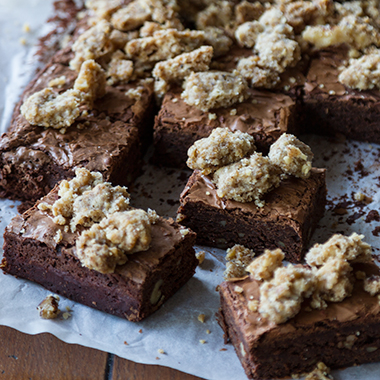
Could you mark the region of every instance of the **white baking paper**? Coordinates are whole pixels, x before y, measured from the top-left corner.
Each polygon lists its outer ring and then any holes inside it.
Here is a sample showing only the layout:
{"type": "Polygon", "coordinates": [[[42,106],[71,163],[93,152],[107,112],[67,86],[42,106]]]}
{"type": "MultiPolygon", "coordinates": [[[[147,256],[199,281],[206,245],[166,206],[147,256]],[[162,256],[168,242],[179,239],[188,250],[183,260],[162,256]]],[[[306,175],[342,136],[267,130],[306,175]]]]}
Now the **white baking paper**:
{"type": "MultiPolygon", "coordinates": [[[[50,293],[41,287],[30,282],[0,273],[0,324],[8,326],[29,334],[48,332],[68,343],[75,343],[105,351],[136,362],[167,366],[210,380],[242,380],[246,378],[232,346],[223,344],[223,333],[216,321],[215,315],[219,306],[219,296],[215,289],[222,280],[224,267],[224,251],[202,247],[206,252],[206,260],[197,270],[196,275],[174,296],[164,304],[160,310],[143,322],[133,323],[89,308],[61,297],[60,308],[64,311],[69,308],[71,317],[67,319],[43,320],[37,315],[36,306],[50,293]],[[206,314],[205,323],[198,321],[198,314],[206,314]],[[159,354],[161,348],[166,354],[159,354]]],[[[380,146],[372,144],[334,140],[315,136],[306,136],[302,139],[310,144],[315,154],[315,166],[327,168],[328,204],[325,215],[313,237],[313,242],[323,242],[332,234],[337,232],[349,234],[354,231],[366,235],[365,241],[373,245],[375,254],[379,254],[380,242],[375,229],[380,223],[375,221],[364,222],[369,210],[379,210],[380,165],[380,146]],[[374,199],[367,205],[358,205],[353,196],[358,191],[374,199]],[[346,209],[348,214],[342,214],[342,209],[346,209]],[[353,221],[355,214],[360,217],[353,221]]],[[[36,61],[34,45],[38,37],[50,30],[45,21],[52,12],[52,0],[0,0],[0,123],[1,133],[6,130],[15,104],[22,89],[34,73],[36,61]],[[30,28],[30,32],[25,31],[26,23],[30,28]]],[[[154,208],[160,215],[174,216],[178,205],[177,200],[190,172],[156,168],[146,164],[143,176],[131,191],[135,206],[154,208]]],[[[342,380],[352,380],[357,379],[374,380],[379,378],[380,364],[371,364],[333,372],[334,378],[342,380]]],[[[0,199],[0,229],[1,237],[5,227],[17,212],[17,202],[0,199]]]]}

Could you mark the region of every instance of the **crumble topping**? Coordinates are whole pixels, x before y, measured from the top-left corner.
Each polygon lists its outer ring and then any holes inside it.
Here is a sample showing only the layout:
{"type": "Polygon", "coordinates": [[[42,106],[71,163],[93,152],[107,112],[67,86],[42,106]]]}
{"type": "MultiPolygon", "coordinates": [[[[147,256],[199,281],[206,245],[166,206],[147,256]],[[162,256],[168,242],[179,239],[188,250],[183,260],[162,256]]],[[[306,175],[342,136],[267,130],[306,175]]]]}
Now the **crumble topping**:
{"type": "Polygon", "coordinates": [[[89,60],[95,60],[108,54],[114,51],[114,46],[110,39],[112,28],[111,24],[105,20],[100,20],[99,22],[79,36],[72,46],[72,51],[75,52],[75,57],[70,62],[70,68],[74,70],[79,71],[84,61],[89,60]]]}
{"type": "Polygon", "coordinates": [[[213,46],[213,57],[217,57],[227,54],[233,42],[231,38],[227,36],[223,30],[217,27],[207,27],[202,31],[204,32],[205,44],[213,46]]]}
{"type": "Polygon", "coordinates": [[[260,17],[265,11],[265,7],[261,2],[257,1],[253,3],[246,1],[242,1],[236,5],[235,8],[235,20],[237,25],[240,25],[246,22],[251,21],[258,20],[260,17]]]}
{"type": "Polygon", "coordinates": [[[372,296],[374,296],[380,293],[380,276],[376,275],[373,275],[369,277],[364,279],[363,286],[365,291],[369,292],[372,296]]]}
{"type": "Polygon", "coordinates": [[[123,0],[86,0],[85,4],[86,8],[92,10],[99,19],[105,19],[109,21],[111,15],[121,7],[123,3],[123,0]]]}
{"type": "MultiPolygon", "coordinates": [[[[176,82],[187,77],[193,72],[205,71],[208,70],[213,54],[213,48],[209,46],[203,46],[188,53],[184,53],[174,58],[164,61],[162,61],[156,64],[152,73],[154,78],[158,81],[164,82],[163,86],[166,90],[167,83],[176,82]]],[[[159,97],[163,97],[166,91],[158,92],[159,97]]]]}
{"type": "Polygon", "coordinates": [[[233,22],[233,8],[232,4],[228,1],[222,1],[224,0],[209,4],[206,8],[198,13],[195,21],[197,29],[203,30],[207,27],[211,26],[224,28],[233,22]]]}
{"type": "Polygon", "coordinates": [[[364,55],[358,59],[351,59],[349,65],[340,73],[339,77],[339,81],[348,87],[360,90],[366,90],[375,88],[380,89],[380,49],[376,49],[376,51],[369,54],[364,55]]]}
{"type": "Polygon", "coordinates": [[[119,50],[113,54],[106,73],[107,77],[107,84],[112,85],[116,84],[120,82],[124,82],[126,83],[132,78],[133,70],[133,62],[127,59],[127,56],[119,50]]]}
{"type": "Polygon", "coordinates": [[[102,219],[99,224],[95,224],[88,230],[83,231],[76,242],[77,255],[83,266],[93,269],[101,273],[113,273],[117,265],[122,265],[128,260],[126,255],[141,251],[145,251],[149,248],[151,241],[151,227],[148,215],[144,210],[131,210],[130,211],[118,212],[114,213],[107,217],[102,219]]]}
{"type": "Polygon", "coordinates": [[[265,202],[261,199],[262,195],[266,193],[280,184],[280,171],[276,166],[272,164],[268,157],[264,157],[261,153],[254,153],[248,158],[244,158],[238,162],[223,167],[215,171],[213,181],[217,187],[217,193],[220,198],[225,197],[240,202],[250,202],[254,201],[258,207],[264,206],[265,202]]]}
{"type": "Polygon", "coordinates": [[[272,163],[280,167],[283,172],[290,175],[301,178],[308,178],[309,176],[312,165],[313,154],[309,146],[302,142],[293,135],[283,133],[280,138],[271,145],[268,156],[272,163]]]}
{"type": "Polygon", "coordinates": [[[260,22],[256,21],[248,21],[250,22],[246,22],[238,27],[235,32],[235,37],[238,43],[242,46],[246,47],[251,48],[255,45],[258,35],[264,31],[264,27],[260,22]]]}
{"type": "Polygon", "coordinates": [[[59,300],[60,300],[59,296],[55,295],[49,295],[38,305],[37,309],[41,318],[46,319],[53,319],[57,318],[60,312],[59,307],[59,300]]]}
{"type": "Polygon", "coordinates": [[[283,323],[297,314],[300,310],[303,299],[308,297],[313,293],[315,285],[314,279],[311,271],[301,267],[290,266],[277,268],[274,273],[274,277],[268,281],[263,282],[260,287],[260,301],[259,312],[266,318],[278,324],[283,323]]]}
{"type": "Polygon", "coordinates": [[[149,10],[146,5],[143,1],[136,0],[129,3],[129,4],[120,9],[112,15],[111,22],[113,26],[117,29],[121,31],[130,31],[135,29],[143,25],[145,21],[149,21],[151,18],[151,14],[149,10]]]}
{"type": "Polygon", "coordinates": [[[209,137],[198,140],[189,148],[187,164],[189,168],[201,170],[203,174],[207,175],[226,165],[237,161],[249,154],[253,153],[256,148],[254,142],[254,138],[248,134],[240,131],[233,132],[226,128],[217,128],[212,131],[209,137]]]}
{"type": "Polygon", "coordinates": [[[86,104],[91,108],[95,99],[104,95],[105,91],[105,75],[103,70],[94,60],[89,60],[84,62],[79,72],[73,88],[59,94],[50,88],[46,88],[30,96],[23,104],[20,109],[21,113],[30,124],[57,129],[61,129],[64,133],[66,128],[72,125],[80,115],[79,105],[86,104]]]}
{"type": "Polygon", "coordinates": [[[319,362],[316,367],[313,371],[306,375],[305,380],[331,380],[332,378],[333,377],[329,376],[330,372],[330,370],[323,362],[319,362]]]}
{"type": "Polygon", "coordinates": [[[243,277],[247,275],[246,268],[249,263],[251,263],[255,255],[255,254],[252,250],[241,245],[235,245],[231,248],[227,249],[226,253],[226,258],[227,262],[226,265],[226,269],[224,272],[224,279],[233,278],[243,277]]]}
{"type": "Polygon", "coordinates": [[[48,87],[56,87],[60,88],[65,85],[66,81],[66,77],[65,76],[62,76],[55,78],[50,81],[49,80],[48,87]]]}
{"type": "Polygon", "coordinates": [[[312,266],[318,267],[323,265],[331,259],[338,259],[355,262],[367,262],[371,260],[371,252],[372,250],[370,245],[362,241],[365,235],[360,235],[356,233],[353,233],[349,236],[338,234],[333,235],[325,244],[315,244],[306,255],[305,258],[306,263],[312,266]]]}
{"type": "Polygon", "coordinates": [[[208,72],[192,73],[187,79],[185,85],[185,89],[182,93],[181,96],[187,104],[194,106],[205,112],[213,108],[226,107],[230,106],[236,103],[241,103],[249,97],[247,83],[242,76],[237,73],[231,73],[220,71],[206,71],[208,72]]]}
{"type": "Polygon", "coordinates": [[[151,37],[140,38],[132,40],[128,42],[125,49],[127,54],[133,61],[137,61],[141,64],[154,64],[160,61],[169,59],[185,52],[189,52],[201,46],[204,42],[204,32],[192,30],[179,31],[175,29],[159,30],[151,37]]]}
{"type": "Polygon", "coordinates": [[[246,269],[246,271],[250,273],[254,279],[261,281],[262,280],[268,280],[272,278],[275,270],[282,266],[282,261],[284,258],[284,254],[281,249],[271,250],[266,249],[262,255],[258,257],[250,263],[246,269]]]}

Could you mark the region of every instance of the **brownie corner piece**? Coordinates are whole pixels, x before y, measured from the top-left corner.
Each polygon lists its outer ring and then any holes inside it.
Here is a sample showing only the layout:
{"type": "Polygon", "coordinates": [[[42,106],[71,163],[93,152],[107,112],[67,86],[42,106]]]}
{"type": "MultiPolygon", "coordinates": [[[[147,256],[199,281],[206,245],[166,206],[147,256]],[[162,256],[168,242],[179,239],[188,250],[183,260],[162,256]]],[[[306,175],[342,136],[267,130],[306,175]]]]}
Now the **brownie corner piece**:
{"type": "Polygon", "coordinates": [[[193,106],[188,106],[181,97],[181,88],[174,88],[165,94],[161,108],[155,119],[153,138],[155,150],[155,162],[168,166],[184,168],[186,166],[187,150],[194,142],[204,137],[208,137],[213,130],[219,127],[229,128],[232,132],[238,130],[251,134],[255,139],[255,143],[259,151],[268,151],[270,145],[279,138],[281,134],[286,133],[298,134],[298,124],[296,119],[297,102],[288,95],[266,91],[250,90],[251,97],[247,101],[224,108],[212,109],[208,112],[204,112],[193,106]]]}
{"type": "MultiPolygon", "coordinates": [[[[152,226],[152,241],[148,250],[128,255],[128,261],[122,265],[117,265],[114,273],[105,274],[83,266],[76,255],[76,241],[80,233],[66,232],[63,227],[54,223],[51,216],[35,207],[14,218],[4,232],[4,256],[1,269],[6,273],[35,282],[51,291],[88,306],[133,321],[139,321],[149,316],[156,310],[194,275],[198,263],[193,246],[195,242],[195,233],[179,225],[171,219],[160,218],[152,226]],[[58,233],[64,237],[58,244],[55,239],[58,233]]],[[[51,204],[57,197],[57,187],[42,200],[51,204]]]]}
{"type": "Polygon", "coordinates": [[[178,210],[178,219],[180,223],[190,228],[197,233],[197,244],[225,248],[239,244],[251,249],[257,254],[261,254],[266,249],[281,248],[284,252],[288,261],[295,262],[300,262],[310,240],[312,234],[325,210],[326,198],[325,170],[313,168],[310,177],[306,179],[291,177],[281,182],[280,186],[264,196],[265,203],[264,207],[257,207],[254,202],[243,203],[218,197],[215,186],[208,177],[203,175],[198,171],[194,171],[180,197],[180,206],[178,210]]]}
{"type": "MultiPolygon", "coordinates": [[[[311,310],[307,303],[303,303],[300,311],[296,316],[281,324],[274,323],[265,318],[253,308],[248,306],[249,302],[260,301],[260,281],[254,280],[251,275],[243,279],[235,279],[223,282],[219,289],[221,305],[218,315],[218,322],[224,332],[225,341],[232,344],[248,378],[258,380],[288,377],[292,375],[304,374],[311,371],[321,362],[331,369],[337,369],[372,362],[380,361],[380,353],[377,349],[380,345],[380,308],[377,296],[372,296],[364,290],[361,281],[355,284],[352,295],[337,303],[330,302],[325,310],[311,310]]],[[[359,270],[367,266],[366,270],[379,274],[379,268],[374,264],[361,264],[359,270]]]]}

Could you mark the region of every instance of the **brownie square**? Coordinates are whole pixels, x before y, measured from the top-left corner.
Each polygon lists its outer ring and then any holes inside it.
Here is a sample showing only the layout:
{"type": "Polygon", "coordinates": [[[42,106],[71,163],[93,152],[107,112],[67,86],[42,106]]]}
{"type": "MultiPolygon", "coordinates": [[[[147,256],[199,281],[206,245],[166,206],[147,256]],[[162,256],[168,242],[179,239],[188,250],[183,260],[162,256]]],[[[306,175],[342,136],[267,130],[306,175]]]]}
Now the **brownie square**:
{"type": "Polygon", "coordinates": [[[165,96],[160,110],[155,120],[154,130],[155,162],[168,166],[184,168],[187,158],[187,149],[197,140],[209,136],[213,129],[220,127],[225,127],[233,131],[238,130],[254,135],[256,145],[259,151],[267,152],[271,144],[278,139],[281,134],[286,133],[298,134],[298,130],[296,122],[296,101],[287,95],[265,91],[251,90],[251,97],[245,102],[224,108],[213,109],[208,112],[204,112],[192,106],[187,105],[181,98],[182,89],[176,88],[168,92],[165,96]]]}
{"type": "MultiPolygon", "coordinates": [[[[193,247],[195,240],[195,234],[179,225],[172,220],[159,219],[152,227],[152,241],[149,250],[128,255],[128,261],[123,265],[117,266],[114,273],[104,274],[83,266],[76,255],[76,241],[80,233],[65,232],[64,227],[57,225],[47,213],[39,210],[36,205],[21,215],[16,216],[5,230],[4,237],[4,255],[2,266],[4,272],[36,282],[51,291],[88,306],[133,321],[140,321],[154,312],[183,285],[192,277],[198,264],[193,247]],[[54,239],[60,229],[64,237],[58,244],[54,239]]],[[[50,204],[54,203],[58,196],[58,186],[41,201],[50,204]]]]}
{"type": "MultiPolygon", "coordinates": [[[[363,290],[363,285],[361,281],[356,282],[352,296],[346,298],[341,302],[329,303],[327,309],[310,311],[306,300],[302,305],[300,313],[283,324],[276,324],[263,317],[260,313],[249,310],[247,306],[248,301],[260,299],[259,283],[250,276],[243,279],[236,279],[220,284],[221,309],[219,315],[219,322],[225,333],[225,340],[232,343],[246,373],[249,379],[269,379],[286,377],[311,371],[320,361],[331,368],[342,368],[380,360],[380,305],[377,296],[372,296],[363,290]],[[241,292],[235,291],[236,287],[242,288],[241,292]]],[[[354,264],[354,271],[364,271],[368,274],[379,274],[379,269],[374,263],[354,264]]]]}
{"type": "Polygon", "coordinates": [[[306,132],[321,134],[341,134],[351,139],[376,143],[380,143],[380,92],[376,90],[369,90],[361,91],[350,89],[338,81],[339,69],[348,58],[348,50],[342,46],[332,50],[321,51],[312,59],[304,88],[303,107],[303,114],[306,132]]]}
{"type": "Polygon", "coordinates": [[[180,198],[180,203],[177,220],[197,233],[197,244],[225,248],[238,244],[252,249],[257,254],[263,253],[265,249],[281,248],[286,255],[286,259],[292,262],[300,262],[311,236],[319,220],[324,213],[326,198],[325,170],[313,168],[309,179],[302,179],[291,177],[281,182],[280,186],[264,196],[265,206],[260,208],[254,202],[242,203],[217,197],[216,188],[209,178],[196,171],[192,174],[180,198]]]}

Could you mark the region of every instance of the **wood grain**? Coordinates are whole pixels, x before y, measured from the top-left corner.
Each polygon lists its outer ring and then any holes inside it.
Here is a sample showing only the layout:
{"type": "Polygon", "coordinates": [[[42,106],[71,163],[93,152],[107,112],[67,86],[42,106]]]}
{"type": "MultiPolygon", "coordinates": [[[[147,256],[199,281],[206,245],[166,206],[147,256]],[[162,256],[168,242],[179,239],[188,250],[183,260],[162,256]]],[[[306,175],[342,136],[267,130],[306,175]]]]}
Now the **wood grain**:
{"type": "Polygon", "coordinates": [[[93,349],[65,343],[50,334],[27,335],[8,327],[0,326],[0,379],[13,380],[107,380],[201,380],[200,378],[169,368],[157,366],[139,364],[93,349]]]}

